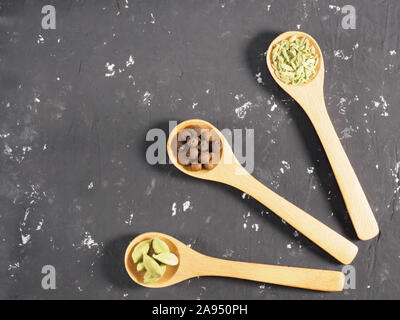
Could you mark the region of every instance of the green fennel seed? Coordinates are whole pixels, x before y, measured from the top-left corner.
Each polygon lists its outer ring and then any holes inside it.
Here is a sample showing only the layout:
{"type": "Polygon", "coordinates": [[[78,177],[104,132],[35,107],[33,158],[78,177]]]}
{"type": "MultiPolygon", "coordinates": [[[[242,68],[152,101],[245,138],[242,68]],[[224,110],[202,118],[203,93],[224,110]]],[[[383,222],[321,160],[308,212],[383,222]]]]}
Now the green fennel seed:
{"type": "Polygon", "coordinates": [[[309,81],[316,76],[316,68],[318,64],[318,55],[314,46],[310,43],[308,39],[304,37],[299,38],[295,35],[290,38],[282,41],[275,45],[272,51],[272,65],[278,78],[287,84],[299,85],[309,81]]]}

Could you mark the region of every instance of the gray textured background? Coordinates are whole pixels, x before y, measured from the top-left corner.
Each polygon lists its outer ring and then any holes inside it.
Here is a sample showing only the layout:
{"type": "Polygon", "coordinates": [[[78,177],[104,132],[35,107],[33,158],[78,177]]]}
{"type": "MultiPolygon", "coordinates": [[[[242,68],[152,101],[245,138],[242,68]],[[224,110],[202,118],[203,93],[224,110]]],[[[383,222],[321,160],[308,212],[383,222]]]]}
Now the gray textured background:
{"type": "Polygon", "coordinates": [[[0,298],[212,299],[275,299],[288,298],[313,299],[400,298],[399,198],[400,136],[399,45],[400,1],[281,1],[193,1],[132,1],[9,1],[0,2],[0,298]],[[208,255],[252,262],[341,270],[342,266],[255,201],[228,187],[187,177],[170,166],[150,166],[145,160],[146,134],[150,128],[168,128],[168,120],[183,120],[198,117],[211,121],[220,128],[255,129],[255,176],[277,192],[356,243],[361,250],[353,264],[356,269],[357,289],[329,294],[231,279],[213,278],[193,279],[170,288],[151,290],[136,286],[123,271],[122,258],[126,246],[135,235],[147,231],[159,231],[170,234],[208,255]],[[323,50],[326,68],[325,98],[330,116],[363,186],[381,228],[380,237],[366,242],[357,241],[331,170],[316,134],[300,107],[277,87],[267,72],[263,54],[277,33],[297,29],[313,34],[323,50]],[[340,5],[351,4],[357,8],[357,30],[342,30],[340,5]],[[57,290],[44,291],[41,287],[41,267],[54,264],[57,274],[57,290]],[[57,30],[41,30],[42,5],[54,4],[57,12],[57,30]],[[252,104],[241,119],[235,111],[248,102],[252,104]],[[289,163],[288,170],[281,161],[289,163]]]}

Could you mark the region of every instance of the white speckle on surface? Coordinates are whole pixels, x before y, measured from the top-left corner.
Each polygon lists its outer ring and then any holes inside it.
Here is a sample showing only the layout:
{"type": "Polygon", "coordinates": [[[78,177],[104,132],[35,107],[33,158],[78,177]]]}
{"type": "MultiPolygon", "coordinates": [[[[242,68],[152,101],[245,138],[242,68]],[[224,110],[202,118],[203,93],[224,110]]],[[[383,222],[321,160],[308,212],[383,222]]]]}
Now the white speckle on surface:
{"type": "Polygon", "coordinates": [[[249,101],[248,101],[241,106],[235,109],[236,115],[237,113],[238,118],[243,119],[244,119],[246,115],[248,110],[250,110],[253,104],[249,101]]]}
{"type": "Polygon", "coordinates": [[[148,185],[145,192],[146,196],[150,196],[152,193],[155,187],[156,183],[156,179],[154,177],[153,179],[152,177],[151,182],[149,186],[148,185]]]}
{"type": "Polygon", "coordinates": [[[156,20],[153,13],[150,13],[151,19],[153,19],[149,22],[152,24],[155,24],[156,20]]]}
{"type": "Polygon", "coordinates": [[[302,25],[298,24],[296,26],[299,31],[301,27],[301,26],[302,25]]]}
{"type": "Polygon", "coordinates": [[[40,33],[38,36],[37,43],[40,44],[44,43],[44,39],[42,35],[40,33]]]}
{"type": "Polygon", "coordinates": [[[20,267],[20,263],[19,262],[15,262],[17,263],[11,264],[8,266],[8,270],[17,269],[20,267]]]}
{"type": "Polygon", "coordinates": [[[393,56],[397,54],[396,50],[390,50],[389,53],[392,57],[393,56]]]}
{"type": "Polygon", "coordinates": [[[225,258],[231,258],[233,256],[234,252],[232,249],[226,249],[224,253],[221,255],[225,258]]]}
{"type": "Polygon", "coordinates": [[[270,111],[271,110],[272,113],[277,107],[277,105],[275,102],[271,107],[270,111]]]}
{"type": "Polygon", "coordinates": [[[271,8],[271,4],[268,4],[267,7],[267,11],[269,12],[271,8]]]}
{"type": "Polygon", "coordinates": [[[85,231],[84,235],[84,239],[81,242],[81,247],[85,247],[89,249],[100,246],[99,245],[99,243],[95,242],[90,233],[86,231],[85,231]]]}
{"type": "Polygon", "coordinates": [[[186,212],[188,210],[192,209],[191,202],[188,200],[184,202],[182,206],[184,212],[186,212]]]}
{"type": "Polygon", "coordinates": [[[131,54],[126,62],[125,61],[126,67],[130,67],[130,66],[134,65],[135,62],[132,55],[131,54]]]}
{"type": "Polygon", "coordinates": [[[281,162],[288,171],[291,167],[289,163],[286,161],[285,160],[281,161],[281,162]]]}
{"type": "Polygon", "coordinates": [[[346,61],[352,58],[352,55],[349,56],[345,55],[343,50],[334,50],[334,56],[339,59],[342,60],[346,61]]]}
{"type": "Polygon", "coordinates": [[[115,64],[112,64],[108,62],[106,62],[105,67],[107,71],[106,70],[105,77],[113,77],[115,74],[115,69],[114,71],[115,64]]]}
{"type": "Polygon", "coordinates": [[[291,249],[292,247],[292,245],[293,244],[289,243],[286,245],[287,249],[291,249]]]}
{"type": "Polygon", "coordinates": [[[89,190],[93,189],[94,185],[93,181],[91,182],[90,182],[87,188],[89,189],[87,190],[89,190]]]}
{"type": "Polygon", "coordinates": [[[381,113],[379,114],[383,117],[388,117],[389,115],[389,114],[387,110],[389,106],[389,105],[383,95],[379,96],[379,101],[374,100],[370,101],[373,103],[374,107],[374,109],[378,110],[379,109],[381,113]]]}
{"type": "Polygon", "coordinates": [[[21,238],[22,244],[23,245],[27,244],[31,238],[31,235],[29,234],[25,235],[21,234],[21,238]]]}
{"type": "Polygon", "coordinates": [[[345,139],[351,138],[352,137],[352,133],[357,132],[352,126],[350,126],[346,128],[341,131],[341,133],[340,140],[345,139]]]}
{"type": "Polygon", "coordinates": [[[298,237],[299,235],[299,233],[296,229],[293,233],[294,238],[295,237],[298,237]]]}
{"type": "Polygon", "coordinates": [[[334,5],[329,5],[329,9],[336,11],[334,12],[337,13],[341,11],[341,7],[334,5]]]}
{"type": "Polygon", "coordinates": [[[36,226],[36,231],[37,231],[41,230],[43,225],[44,221],[42,218],[39,222],[37,228],[36,226]]]}
{"type": "Polygon", "coordinates": [[[312,174],[314,171],[314,167],[308,167],[307,169],[307,173],[310,174],[312,174]]]}
{"type": "Polygon", "coordinates": [[[150,106],[151,104],[152,94],[148,91],[146,91],[143,96],[143,101],[142,99],[143,104],[150,106]]]}
{"type": "Polygon", "coordinates": [[[261,72],[260,72],[255,75],[258,83],[261,84],[263,84],[263,81],[261,76],[261,72]]]}
{"type": "Polygon", "coordinates": [[[4,150],[5,151],[3,151],[5,155],[10,156],[12,155],[12,151],[13,151],[11,147],[6,144],[5,143],[4,150]]]}
{"type": "Polygon", "coordinates": [[[34,101],[35,103],[39,103],[41,101],[38,97],[34,97],[34,101]]]}
{"type": "Polygon", "coordinates": [[[175,216],[177,212],[176,203],[175,201],[172,205],[172,216],[175,216]]]}
{"type": "Polygon", "coordinates": [[[242,199],[245,199],[247,195],[248,194],[244,193],[242,195],[242,199]]]}
{"type": "Polygon", "coordinates": [[[195,109],[196,105],[197,107],[199,103],[195,102],[192,104],[192,109],[195,109]]]}
{"type": "Polygon", "coordinates": [[[125,220],[125,224],[132,225],[134,215],[132,212],[127,220],[125,220]]]}
{"type": "Polygon", "coordinates": [[[252,224],[251,228],[252,226],[252,230],[253,228],[257,233],[259,230],[259,224],[255,223],[256,224],[252,224]]]}

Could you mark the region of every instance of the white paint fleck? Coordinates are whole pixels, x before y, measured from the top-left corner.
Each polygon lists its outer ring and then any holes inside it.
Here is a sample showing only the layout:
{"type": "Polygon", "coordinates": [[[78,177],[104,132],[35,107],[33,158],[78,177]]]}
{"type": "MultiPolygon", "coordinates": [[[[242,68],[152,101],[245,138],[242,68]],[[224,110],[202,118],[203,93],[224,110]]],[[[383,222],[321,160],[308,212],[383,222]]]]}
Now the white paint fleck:
{"type": "Polygon", "coordinates": [[[44,43],[44,39],[42,35],[40,33],[38,36],[37,43],[40,44],[44,43]]]}
{"type": "Polygon", "coordinates": [[[315,168],[313,167],[308,167],[307,169],[307,173],[310,174],[312,174],[313,173],[315,168]]]}
{"type": "Polygon", "coordinates": [[[396,50],[390,50],[389,52],[391,56],[393,56],[397,54],[396,50]]]}
{"type": "Polygon", "coordinates": [[[81,246],[90,249],[94,248],[99,246],[99,243],[95,242],[90,233],[86,231],[85,232],[84,234],[84,238],[81,242],[81,246]]]}
{"type": "Polygon", "coordinates": [[[133,57],[131,54],[126,62],[125,61],[126,67],[130,67],[130,66],[134,65],[135,62],[133,57]]]}
{"type": "Polygon", "coordinates": [[[154,13],[150,13],[150,15],[152,19],[150,22],[151,24],[155,24],[156,20],[153,14],[154,13]]]}
{"type": "Polygon", "coordinates": [[[23,245],[27,244],[30,239],[31,239],[31,235],[29,234],[25,235],[21,234],[21,238],[22,244],[23,245]]]}
{"type": "Polygon", "coordinates": [[[172,216],[175,216],[177,212],[176,203],[175,201],[172,205],[172,216]]]}
{"type": "Polygon", "coordinates": [[[127,220],[125,220],[125,224],[132,225],[133,219],[134,214],[132,212],[127,220]]]}
{"type": "Polygon", "coordinates": [[[343,50],[334,50],[334,56],[339,59],[346,61],[352,58],[352,55],[349,56],[345,55],[343,50]]]}
{"type": "Polygon", "coordinates": [[[191,202],[188,200],[184,202],[182,206],[184,212],[188,211],[186,210],[190,210],[192,209],[191,202]]]}
{"type": "Polygon", "coordinates": [[[145,194],[147,195],[145,196],[150,196],[152,193],[155,187],[156,183],[156,179],[154,177],[153,179],[152,177],[151,182],[149,186],[147,186],[145,194]]]}
{"type": "Polygon", "coordinates": [[[329,9],[336,11],[334,12],[337,13],[341,11],[341,7],[334,5],[329,5],[329,9]]]}
{"type": "Polygon", "coordinates": [[[261,76],[261,72],[260,72],[255,75],[256,77],[256,79],[259,84],[263,84],[263,81],[261,76]]]}
{"type": "Polygon", "coordinates": [[[93,181],[91,181],[88,186],[87,189],[88,187],[88,191],[89,190],[93,189],[94,185],[93,181]]]}
{"type": "Polygon", "coordinates": [[[41,230],[43,225],[44,221],[42,218],[39,222],[37,228],[36,226],[36,231],[37,231],[41,230]]]}
{"type": "Polygon", "coordinates": [[[145,104],[149,106],[151,105],[152,94],[148,91],[146,91],[143,96],[143,101],[142,99],[143,104],[145,104]]]}
{"type": "Polygon", "coordinates": [[[226,249],[224,253],[221,255],[225,258],[231,258],[233,256],[234,252],[234,250],[227,248],[229,249],[226,249]]]}
{"type": "Polygon", "coordinates": [[[357,132],[352,126],[350,126],[346,128],[341,131],[341,133],[340,140],[345,139],[351,138],[352,137],[352,133],[357,132]]]}
{"type": "Polygon", "coordinates": [[[115,74],[115,69],[114,71],[115,64],[112,64],[108,62],[106,62],[105,67],[107,71],[105,74],[105,77],[113,77],[115,74]]]}
{"type": "Polygon", "coordinates": [[[248,110],[250,110],[253,104],[249,101],[248,101],[241,106],[235,109],[236,115],[237,113],[238,118],[243,119],[244,119],[246,115],[248,110]]]}
{"type": "Polygon", "coordinates": [[[283,160],[282,163],[287,170],[289,170],[291,167],[289,163],[287,161],[283,160]]]}

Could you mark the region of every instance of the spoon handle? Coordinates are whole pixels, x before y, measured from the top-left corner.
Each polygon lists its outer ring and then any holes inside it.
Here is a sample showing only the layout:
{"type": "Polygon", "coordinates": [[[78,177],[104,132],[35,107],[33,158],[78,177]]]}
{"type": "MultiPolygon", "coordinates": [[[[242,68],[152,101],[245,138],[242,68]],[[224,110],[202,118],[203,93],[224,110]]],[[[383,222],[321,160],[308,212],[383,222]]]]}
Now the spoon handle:
{"type": "Polygon", "coordinates": [[[309,116],[315,128],[325,150],[335,176],[357,235],[362,240],[368,240],[373,238],[378,235],[379,231],[378,225],[364,192],[352,166],[348,158],[338,137],[326,110],[325,104],[322,100],[322,105],[318,106],[318,112],[312,112],[309,116]]]}
{"type": "Polygon", "coordinates": [[[345,277],[342,272],[325,270],[279,266],[251,263],[232,261],[203,256],[198,262],[197,266],[198,276],[216,276],[236,278],[287,286],[322,291],[343,291],[345,277]]]}
{"type": "Polygon", "coordinates": [[[242,167],[238,165],[235,175],[231,176],[226,182],[248,194],[263,204],[284,220],[294,228],[334,257],[343,264],[351,264],[357,253],[358,247],[339,234],[304,211],[271,190],[265,186],[251,175],[242,167]]]}

